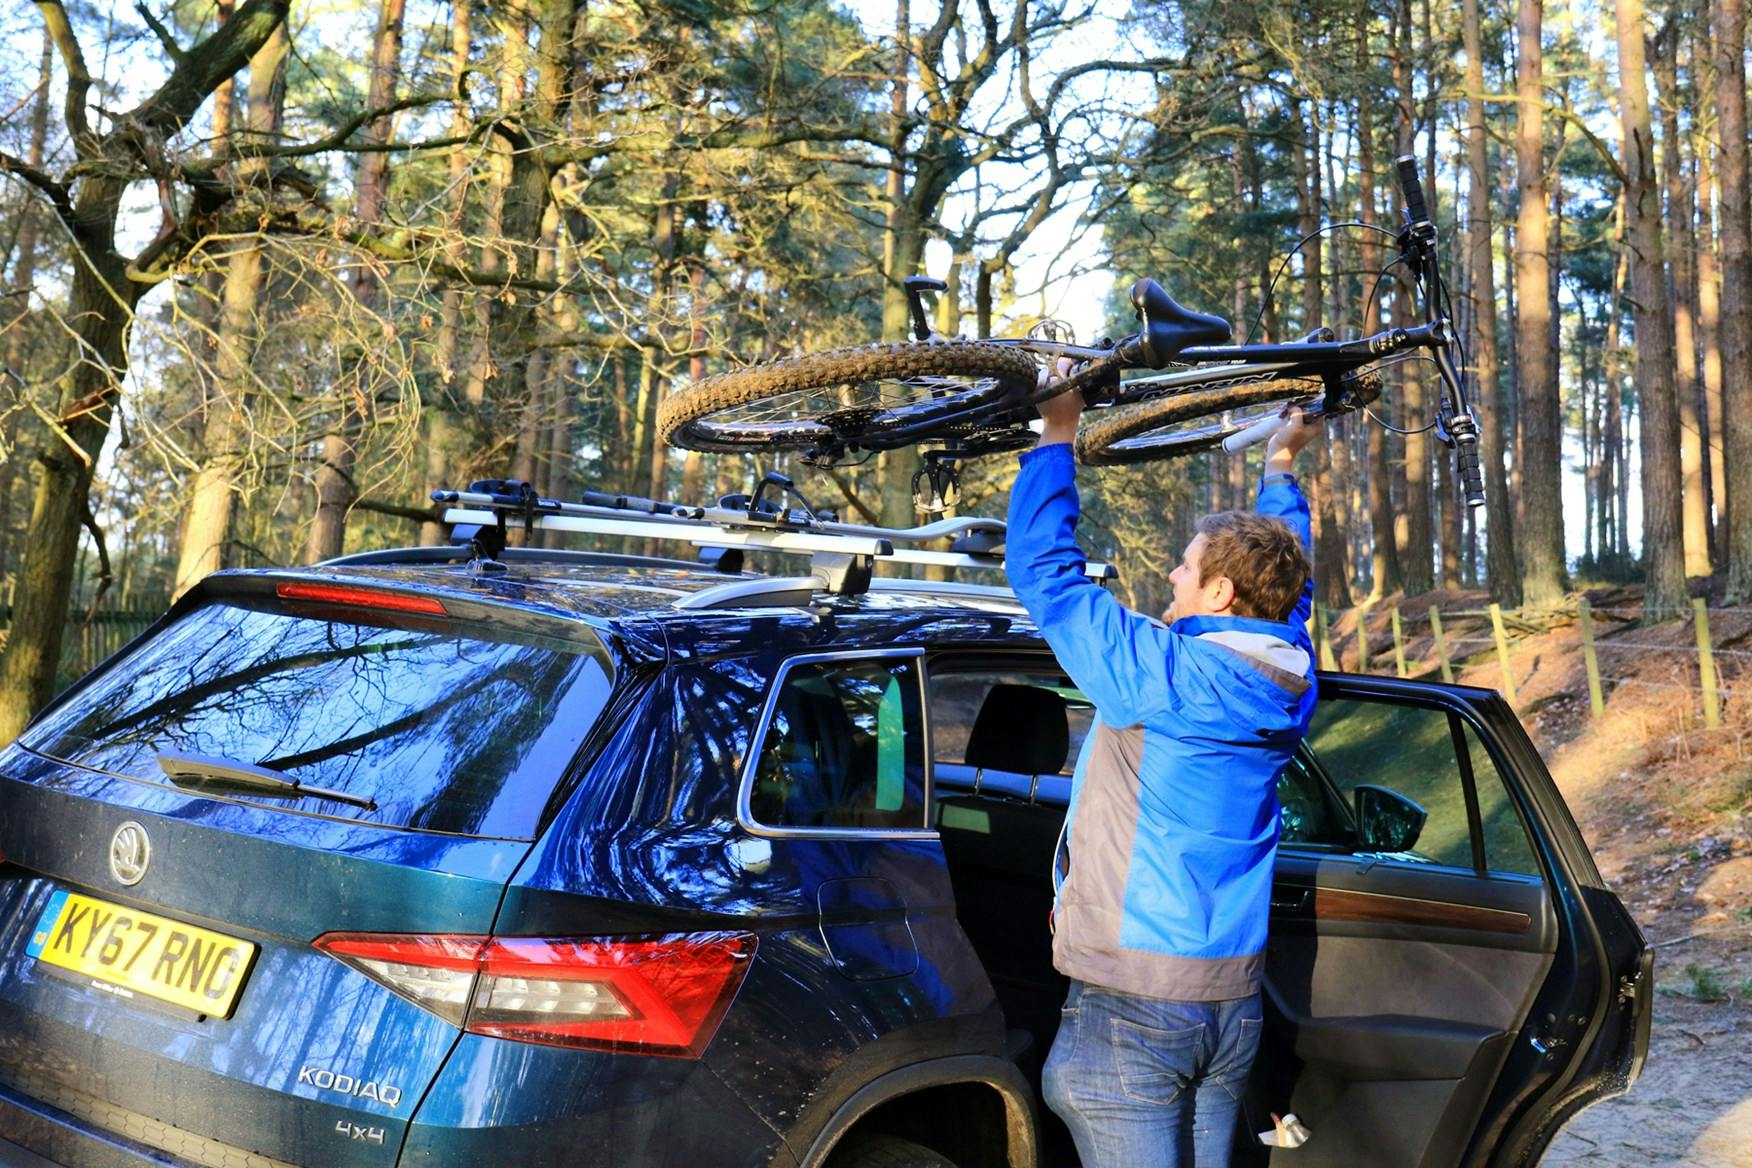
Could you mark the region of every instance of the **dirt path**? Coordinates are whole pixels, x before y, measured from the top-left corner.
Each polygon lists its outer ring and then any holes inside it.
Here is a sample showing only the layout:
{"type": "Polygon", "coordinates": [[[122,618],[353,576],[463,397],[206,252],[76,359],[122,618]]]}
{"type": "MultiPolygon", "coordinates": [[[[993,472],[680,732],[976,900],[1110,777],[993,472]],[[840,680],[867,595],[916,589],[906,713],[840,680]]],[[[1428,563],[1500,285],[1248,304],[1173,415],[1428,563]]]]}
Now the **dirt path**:
{"type": "Polygon", "coordinates": [[[1657,1003],[1649,1060],[1643,1077],[1627,1096],[1590,1108],[1570,1124],[1552,1145],[1542,1165],[1590,1168],[1752,1168],[1752,1009],[1741,1003],[1701,1003],[1679,996],[1663,996],[1657,1003]]]}

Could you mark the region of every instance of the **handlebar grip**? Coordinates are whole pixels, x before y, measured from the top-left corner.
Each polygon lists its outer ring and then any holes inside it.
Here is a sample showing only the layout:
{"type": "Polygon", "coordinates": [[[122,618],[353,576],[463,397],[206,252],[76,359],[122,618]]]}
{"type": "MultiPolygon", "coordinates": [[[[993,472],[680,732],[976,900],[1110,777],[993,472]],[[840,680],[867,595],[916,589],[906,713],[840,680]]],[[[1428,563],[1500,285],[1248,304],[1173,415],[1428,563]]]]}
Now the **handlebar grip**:
{"type": "Polygon", "coordinates": [[[1462,495],[1467,506],[1474,509],[1485,504],[1485,495],[1482,477],[1480,451],[1476,440],[1459,444],[1457,451],[1459,476],[1462,495]]]}
{"type": "Polygon", "coordinates": [[[1238,453],[1259,442],[1267,439],[1276,431],[1283,420],[1280,414],[1272,414],[1223,439],[1221,448],[1228,453],[1238,453]]]}
{"type": "Polygon", "coordinates": [[[1420,223],[1430,221],[1425,199],[1417,171],[1417,163],[1414,156],[1407,154],[1395,159],[1409,223],[1420,223]]]}

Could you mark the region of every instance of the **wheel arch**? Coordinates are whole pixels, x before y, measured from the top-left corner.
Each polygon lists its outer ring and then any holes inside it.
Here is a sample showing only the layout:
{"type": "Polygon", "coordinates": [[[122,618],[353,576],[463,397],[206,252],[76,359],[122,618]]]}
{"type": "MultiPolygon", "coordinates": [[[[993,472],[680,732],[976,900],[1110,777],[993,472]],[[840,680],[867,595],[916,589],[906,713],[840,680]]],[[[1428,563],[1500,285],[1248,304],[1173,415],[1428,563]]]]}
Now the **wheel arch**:
{"type": "Polygon", "coordinates": [[[964,1160],[968,1168],[983,1165],[1035,1168],[1039,1155],[1032,1093],[1019,1069],[1007,1060],[985,1055],[963,1055],[929,1060],[894,1069],[865,1084],[837,1107],[800,1159],[801,1168],[823,1168],[831,1154],[853,1134],[888,1133],[924,1143],[949,1156],[974,1150],[976,1158],[964,1160]],[[951,1125],[944,1120],[949,1116],[967,1116],[969,1107],[983,1118],[980,1123],[951,1125]]]}

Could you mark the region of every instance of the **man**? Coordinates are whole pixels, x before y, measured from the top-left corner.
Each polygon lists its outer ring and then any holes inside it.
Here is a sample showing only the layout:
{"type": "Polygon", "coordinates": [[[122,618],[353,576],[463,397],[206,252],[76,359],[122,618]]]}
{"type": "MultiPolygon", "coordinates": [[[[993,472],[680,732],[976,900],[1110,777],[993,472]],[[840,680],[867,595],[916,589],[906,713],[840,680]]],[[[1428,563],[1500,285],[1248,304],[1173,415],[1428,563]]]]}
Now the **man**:
{"type": "Polygon", "coordinates": [[[1260,977],[1279,824],[1276,779],[1306,733],[1314,703],[1308,506],[1290,471],[1317,428],[1295,412],[1271,438],[1256,512],[1207,516],[1170,577],[1175,592],[1165,625],[1133,613],[1082,573],[1084,557],[1073,540],[1078,514],[1072,447],[1084,402],[1075,390],[1041,403],[1045,429],[1025,456],[1011,495],[1006,555],[1010,582],[1070,677],[1099,714],[1075,770],[1055,913],[1054,962],[1073,981],[1042,1082],[1047,1102],[1069,1126],[1084,1168],[1226,1166],[1240,1099],[1261,1031],[1260,977]]]}

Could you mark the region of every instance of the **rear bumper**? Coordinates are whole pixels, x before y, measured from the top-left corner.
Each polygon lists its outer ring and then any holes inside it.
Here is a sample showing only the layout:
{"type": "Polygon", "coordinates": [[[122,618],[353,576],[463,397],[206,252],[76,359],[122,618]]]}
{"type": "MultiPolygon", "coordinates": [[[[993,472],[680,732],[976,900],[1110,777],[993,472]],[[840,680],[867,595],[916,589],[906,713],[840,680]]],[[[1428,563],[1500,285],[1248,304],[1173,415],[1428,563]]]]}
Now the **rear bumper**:
{"type": "Polygon", "coordinates": [[[6,1140],[0,1138],[0,1168],[61,1168],[55,1163],[6,1140]]]}
{"type": "Polygon", "coordinates": [[[64,1114],[25,1101],[0,1086],[0,1168],[59,1168],[63,1165],[99,1165],[105,1168],[141,1168],[163,1165],[169,1161],[151,1156],[144,1148],[129,1146],[86,1129],[64,1114]]]}
{"type": "MultiPolygon", "coordinates": [[[[59,1168],[63,1165],[76,1165],[82,1168],[164,1168],[168,1165],[188,1166],[192,1163],[121,1134],[121,1130],[105,1130],[0,1083],[0,1168],[59,1168]]],[[[236,1162],[253,1166],[260,1161],[243,1159],[236,1162]]]]}

